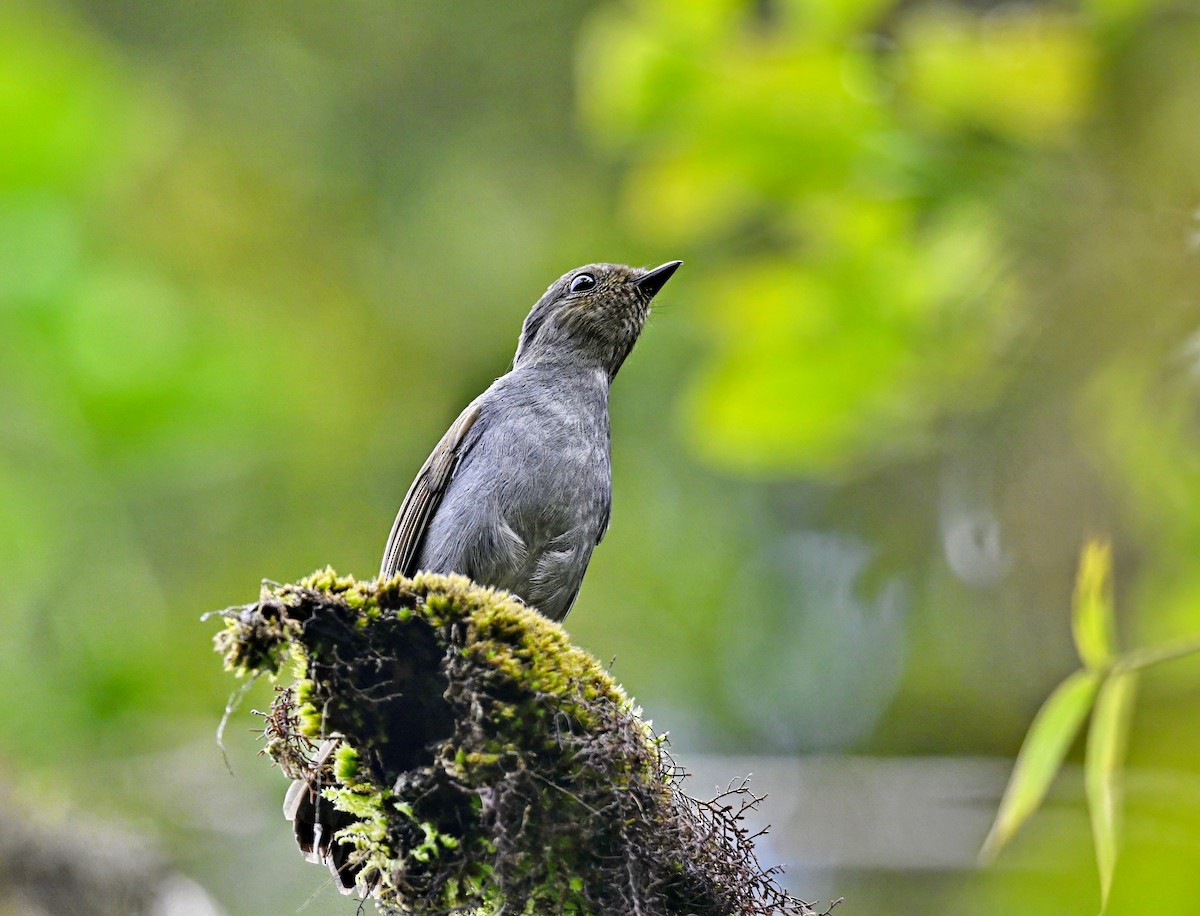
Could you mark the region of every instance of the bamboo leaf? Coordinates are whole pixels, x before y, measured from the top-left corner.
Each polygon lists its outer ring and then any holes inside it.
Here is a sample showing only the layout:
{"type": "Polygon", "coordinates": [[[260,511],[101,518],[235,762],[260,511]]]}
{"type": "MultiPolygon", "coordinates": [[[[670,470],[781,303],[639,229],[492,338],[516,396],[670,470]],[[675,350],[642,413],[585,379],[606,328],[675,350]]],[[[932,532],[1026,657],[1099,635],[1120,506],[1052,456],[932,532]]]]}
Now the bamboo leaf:
{"type": "Polygon", "coordinates": [[[1111,664],[1115,655],[1115,626],[1112,591],[1112,560],[1111,547],[1106,541],[1090,540],[1085,544],[1081,557],[1074,595],[1072,621],[1073,636],[1081,660],[1089,669],[1102,669],[1111,664]]]}
{"type": "Polygon", "coordinates": [[[1114,670],[1123,671],[1131,671],[1176,660],[1200,653],[1200,639],[1192,637],[1169,644],[1146,648],[1132,650],[1118,659],[1114,666],[1114,670]]]}
{"type": "Polygon", "coordinates": [[[1121,671],[1107,678],[1099,689],[1089,731],[1085,765],[1085,783],[1101,888],[1102,910],[1107,905],[1117,853],[1121,799],[1121,775],[1136,692],[1137,672],[1121,671]]]}
{"type": "Polygon", "coordinates": [[[980,853],[981,861],[990,862],[1041,803],[1088,711],[1100,680],[1100,674],[1089,670],[1080,670],[1071,675],[1058,686],[1039,710],[1020,750],[1011,776],[992,827],[980,853]]]}

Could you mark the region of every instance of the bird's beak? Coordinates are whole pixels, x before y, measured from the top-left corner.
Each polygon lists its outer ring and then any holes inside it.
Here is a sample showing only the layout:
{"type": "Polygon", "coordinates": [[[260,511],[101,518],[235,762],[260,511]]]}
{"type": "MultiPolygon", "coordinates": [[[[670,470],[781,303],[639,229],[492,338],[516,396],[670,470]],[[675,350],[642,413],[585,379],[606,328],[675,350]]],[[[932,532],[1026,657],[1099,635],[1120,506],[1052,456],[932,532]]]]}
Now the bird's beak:
{"type": "Polygon", "coordinates": [[[675,260],[666,263],[650,271],[634,281],[634,285],[650,299],[662,288],[683,262],[679,260],[675,260]]]}

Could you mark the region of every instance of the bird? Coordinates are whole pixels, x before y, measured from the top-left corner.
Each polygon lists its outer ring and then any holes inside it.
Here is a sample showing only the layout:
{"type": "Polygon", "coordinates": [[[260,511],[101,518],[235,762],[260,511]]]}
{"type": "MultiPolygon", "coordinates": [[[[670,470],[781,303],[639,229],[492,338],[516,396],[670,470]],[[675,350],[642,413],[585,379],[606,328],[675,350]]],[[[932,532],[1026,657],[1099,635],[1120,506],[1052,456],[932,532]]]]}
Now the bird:
{"type": "Polygon", "coordinates": [[[595,546],[605,537],[611,515],[609,388],[643,330],[653,298],[683,263],[675,259],[651,270],[610,263],[591,264],[571,270],[555,280],[532,308],[522,326],[512,368],[467,406],[434,448],[409,488],[389,534],[380,570],[380,580],[421,571],[463,574],[480,584],[506,590],[554,621],[564,620],[574,604],[595,546]]]}
{"type": "MultiPolygon", "coordinates": [[[[557,278],[532,308],[522,326],[512,367],[466,407],[435,447],[409,487],[390,532],[379,572],[380,581],[421,571],[462,574],[483,585],[507,591],[552,620],[562,621],[574,604],[593,551],[607,531],[611,515],[609,388],[642,332],[654,298],[683,262],[675,259],[651,270],[610,263],[588,264],[557,278]]],[[[336,841],[336,834],[356,820],[321,796],[332,777],[332,758],[341,739],[329,735],[317,751],[307,777],[293,781],[283,806],[305,858],[328,865],[341,892],[353,893],[362,865],[351,860],[351,847],[336,841]]]]}

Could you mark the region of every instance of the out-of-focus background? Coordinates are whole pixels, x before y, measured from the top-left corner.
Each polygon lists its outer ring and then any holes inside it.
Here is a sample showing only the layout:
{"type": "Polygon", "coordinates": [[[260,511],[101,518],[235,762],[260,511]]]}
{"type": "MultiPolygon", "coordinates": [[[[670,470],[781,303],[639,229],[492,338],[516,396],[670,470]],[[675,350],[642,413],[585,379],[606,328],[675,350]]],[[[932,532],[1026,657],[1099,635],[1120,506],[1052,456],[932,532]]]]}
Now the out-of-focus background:
{"type": "MultiPolygon", "coordinates": [[[[838,914],[1095,914],[1100,902],[1077,766],[1069,765],[1047,804],[991,869],[974,863],[1016,749],[1042,699],[1078,664],[1069,631],[1072,581],[1081,545],[1092,535],[1114,543],[1119,637],[1128,648],[1200,634],[1200,17],[1194,4],[1139,0],[1005,3],[866,0],[643,0],[261,4],[244,0],[8,0],[0,6],[0,675],[0,914],[102,912],[101,899],[53,895],[93,872],[145,896],[105,912],[269,914],[356,912],[292,847],[279,812],[284,782],[254,753],[270,685],[257,684],[226,730],[231,776],[213,737],[230,690],[200,613],[255,598],[260,577],[290,581],[320,566],[372,576],[397,504],[428,450],[468,400],[508,367],[522,317],[551,280],[581,262],[685,260],[613,389],[614,517],[567,628],[634,693],[704,790],[749,772],[766,792],[764,859],[786,865],[790,889],[807,898],[845,897],[838,914]],[[30,892],[31,847],[63,862],[30,892]]],[[[1147,670],[1135,707],[1112,913],[1200,913],[1200,664],[1183,660],[1147,670]]]]}

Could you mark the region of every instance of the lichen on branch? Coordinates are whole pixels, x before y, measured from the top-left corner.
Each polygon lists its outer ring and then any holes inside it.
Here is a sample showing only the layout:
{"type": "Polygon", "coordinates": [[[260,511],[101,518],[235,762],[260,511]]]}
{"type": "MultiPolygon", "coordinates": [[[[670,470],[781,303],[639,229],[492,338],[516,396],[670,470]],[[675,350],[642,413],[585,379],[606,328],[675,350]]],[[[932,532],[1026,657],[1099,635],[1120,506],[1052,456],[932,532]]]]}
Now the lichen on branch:
{"type": "Polygon", "coordinates": [[[344,885],[372,895],[384,913],[542,913],[724,916],[810,914],[811,908],[779,887],[774,870],[760,867],[743,816],[760,801],[743,784],[711,802],[694,800],[680,791],[681,772],[633,703],[593,657],[571,643],[562,628],[505,593],[477,586],[463,577],[426,574],[383,581],[357,581],[326,569],[292,585],[264,585],[259,601],[224,612],[225,625],[214,641],[228,668],[240,675],[266,674],[281,681],[265,721],[265,752],[294,781],[288,802],[303,850],[327,862],[344,885]]]}

